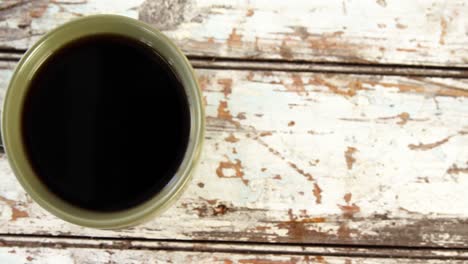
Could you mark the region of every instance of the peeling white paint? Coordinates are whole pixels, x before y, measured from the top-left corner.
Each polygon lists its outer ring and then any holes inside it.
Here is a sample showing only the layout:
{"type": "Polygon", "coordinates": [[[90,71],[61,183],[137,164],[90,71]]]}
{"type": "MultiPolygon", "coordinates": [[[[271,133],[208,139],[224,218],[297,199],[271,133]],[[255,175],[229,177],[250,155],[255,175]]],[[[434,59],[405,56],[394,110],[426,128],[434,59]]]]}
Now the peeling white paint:
{"type": "MultiPolygon", "coordinates": [[[[189,8],[190,14],[176,29],[165,32],[189,55],[225,56],[230,57],[319,61],[410,64],[427,65],[466,66],[468,55],[465,43],[467,23],[463,15],[468,12],[468,6],[462,1],[405,1],[389,2],[383,6],[373,0],[359,1],[341,1],[299,0],[293,4],[277,1],[254,0],[250,1],[236,1],[192,0],[185,3],[189,8]],[[230,38],[234,30],[240,39],[236,45],[230,45],[230,38]],[[289,53],[279,47],[286,42],[289,53]]],[[[90,0],[72,4],[57,4],[50,1],[44,14],[31,20],[30,28],[4,39],[0,40],[0,46],[24,49],[29,47],[42,35],[58,25],[77,17],[93,14],[111,13],[138,18],[138,11],[144,0],[127,0],[111,1],[90,0]]],[[[14,30],[25,23],[23,16],[18,16],[0,22],[0,26],[14,30]]]]}

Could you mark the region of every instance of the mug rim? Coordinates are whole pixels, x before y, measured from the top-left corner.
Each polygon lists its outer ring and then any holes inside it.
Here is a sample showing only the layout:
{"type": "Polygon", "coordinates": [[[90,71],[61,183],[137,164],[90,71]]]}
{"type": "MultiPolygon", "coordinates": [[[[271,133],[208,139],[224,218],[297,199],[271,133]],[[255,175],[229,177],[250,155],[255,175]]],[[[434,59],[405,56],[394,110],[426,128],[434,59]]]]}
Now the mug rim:
{"type": "Polygon", "coordinates": [[[93,15],[68,22],[51,31],[41,38],[27,51],[18,64],[12,77],[5,96],[2,109],[1,126],[3,144],[11,167],[17,179],[32,199],[52,214],[64,220],[81,226],[105,229],[112,229],[132,226],[147,220],[155,215],[160,213],[180,196],[190,179],[192,173],[200,155],[204,131],[204,112],[201,93],[193,68],[181,50],[168,38],[156,29],[145,23],[128,17],[116,15],[93,15]],[[112,212],[100,212],[81,208],[65,201],[48,189],[39,179],[28,160],[21,133],[21,119],[24,100],[31,82],[38,70],[49,57],[64,46],[81,38],[105,34],[114,34],[123,36],[148,45],[168,63],[182,83],[189,103],[190,119],[190,131],[188,144],[183,159],[176,172],[167,185],[149,199],[139,205],[123,210],[112,212]]]}

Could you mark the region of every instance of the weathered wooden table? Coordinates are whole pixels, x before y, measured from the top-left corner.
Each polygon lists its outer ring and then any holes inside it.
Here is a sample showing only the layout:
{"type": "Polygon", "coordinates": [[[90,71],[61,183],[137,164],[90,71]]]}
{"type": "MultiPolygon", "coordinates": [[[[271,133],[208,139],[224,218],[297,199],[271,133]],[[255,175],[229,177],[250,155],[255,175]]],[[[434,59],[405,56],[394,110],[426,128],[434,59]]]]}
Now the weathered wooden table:
{"type": "Polygon", "coordinates": [[[467,1],[403,1],[299,0],[295,1],[161,0],[1,0],[0,5],[0,78],[1,100],[18,59],[40,36],[60,24],[80,16],[99,13],[116,13],[143,20],[162,30],[184,50],[196,69],[206,105],[207,132],[201,162],[187,191],[180,200],[163,215],[144,225],[117,231],[106,231],[83,228],[66,223],[50,215],[33,202],[17,182],[4,155],[0,160],[0,263],[151,263],[156,262],[245,263],[418,263],[463,262],[468,260],[468,27],[467,1]]]}

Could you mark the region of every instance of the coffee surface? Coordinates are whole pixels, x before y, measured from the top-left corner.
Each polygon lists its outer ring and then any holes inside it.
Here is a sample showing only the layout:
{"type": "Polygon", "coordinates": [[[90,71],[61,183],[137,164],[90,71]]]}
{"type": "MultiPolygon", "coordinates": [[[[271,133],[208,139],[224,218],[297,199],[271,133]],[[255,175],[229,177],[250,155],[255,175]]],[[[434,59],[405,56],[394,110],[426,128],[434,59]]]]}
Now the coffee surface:
{"type": "Polygon", "coordinates": [[[190,129],[190,116],[187,98],[182,85],[166,61],[145,44],[118,35],[101,35],[81,39],[67,45],[44,62],[31,82],[25,99],[22,120],[22,134],[26,152],[35,172],[50,191],[65,201],[79,207],[96,211],[117,211],[133,207],[151,198],[167,185],[180,165],[187,147],[190,129]]]}

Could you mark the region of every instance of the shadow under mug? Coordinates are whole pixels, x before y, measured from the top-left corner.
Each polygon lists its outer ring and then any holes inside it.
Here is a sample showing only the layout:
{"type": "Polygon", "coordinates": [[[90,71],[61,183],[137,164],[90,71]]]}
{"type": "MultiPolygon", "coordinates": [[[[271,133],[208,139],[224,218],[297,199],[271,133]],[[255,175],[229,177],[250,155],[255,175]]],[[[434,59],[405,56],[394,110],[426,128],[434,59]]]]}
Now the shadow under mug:
{"type": "MultiPolygon", "coordinates": [[[[18,180],[29,195],[40,205],[48,211],[58,217],[69,222],[82,226],[105,229],[112,229],[132,226],[145,221],[158,214],[179,196],[186,186],[198,160],[201,148],[204,130],[204,117],[201,94],[193,69],[185,56],[170,40],[157,30],[146,24],[130,18],[113,15],[96,15],[75,20],[61,26],[45,35],[32,47],[28,50],[19,63],[13,75],[4,100],[1,129],[4,147],[10,164],[18,180]],[[107,34],[118,35],[132,40],[148,47],[160,56],[172,70],[183,87],[188,104],[190,127],[188,134],[188,141],[181,162],[165,186],[146,200],[129,208],[116,211],[100,211],[86,209],[71,203],[63,199],[50,190],[37,174],[25,147],[25,140],[21,135],[24,128],[21,121],[25,106],[26,97],[32,81],[39,70],[46,64],[47,60],[65,46],[83,38],[107,34]]],[[[122,155],[134,155],[139,153],[122,153],[122,155]]],[[[136,92],[129,89],[128,93],[136,92]]]]}

